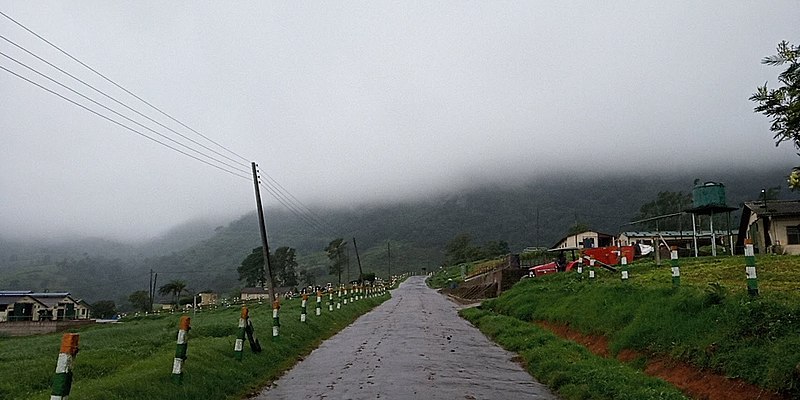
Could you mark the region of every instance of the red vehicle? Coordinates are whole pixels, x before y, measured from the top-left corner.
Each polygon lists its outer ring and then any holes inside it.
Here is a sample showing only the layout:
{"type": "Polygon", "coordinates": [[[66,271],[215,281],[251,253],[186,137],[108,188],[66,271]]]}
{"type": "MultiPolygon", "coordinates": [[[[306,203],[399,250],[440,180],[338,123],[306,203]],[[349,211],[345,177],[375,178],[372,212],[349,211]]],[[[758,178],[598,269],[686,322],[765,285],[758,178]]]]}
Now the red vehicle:
{"type": "Polygon", "coordinates": [[[529,277],[533,277],[563,271],[571,271],[577,268],[577,264],[581,263],[580,258],[583,259],[583,265],[587,265],[590,263],[589,258],[594,259],[598,266],[614,271],[617,271],[613,266],[619,264],[622,257],[626,257],[629,262],[633,262],[635,255],[635,251],[633,246],[625,246],[621,247],[613,246],[607,247],[582,249],[579,260],[571,261],[568,262],[564,257],[564,250],[572,250],[574,259],[574,248],[566,249],[556,249],[560,252],[558,261],[548,263],[539,265],[529,268],[529,277]],[[559,268],[560,264],[564,267],[559,268]]]}
{"type": "MultiPolygon", "coordinates": [[[[529,276],[532,277],[539,276],[552,273],[559,272],[559,264],[556,262],[552,262],[550,263],[544,264],[536,266],[529,268],[529,276]]],[[[576,266],[580,261],[573,261],[567,262],[561,271],[571,271],[576,268],[576,266]]]]}

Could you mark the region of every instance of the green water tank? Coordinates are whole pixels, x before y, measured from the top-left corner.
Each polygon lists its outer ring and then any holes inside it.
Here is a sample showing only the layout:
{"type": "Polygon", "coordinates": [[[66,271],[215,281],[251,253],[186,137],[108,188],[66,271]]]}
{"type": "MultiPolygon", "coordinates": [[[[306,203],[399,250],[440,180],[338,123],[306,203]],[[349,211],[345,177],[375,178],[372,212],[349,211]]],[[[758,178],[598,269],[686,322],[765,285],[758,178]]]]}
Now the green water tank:
{"type": "Polygon", "coordinates": [[[692,192],[693,204],[693,208],[698,208],[712,206],[727,206],[725,188],[724,184],[715,182],[707,182],[705,183],[694,187],[692,192]]]}

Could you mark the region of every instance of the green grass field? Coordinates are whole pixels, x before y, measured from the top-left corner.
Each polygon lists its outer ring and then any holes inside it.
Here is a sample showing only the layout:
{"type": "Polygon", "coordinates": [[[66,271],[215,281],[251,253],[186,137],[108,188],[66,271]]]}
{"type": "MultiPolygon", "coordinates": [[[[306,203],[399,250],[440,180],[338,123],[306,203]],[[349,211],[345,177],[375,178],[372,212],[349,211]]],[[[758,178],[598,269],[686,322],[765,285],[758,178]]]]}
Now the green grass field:
{"type": "MultiPolygon", "coordinates": [[[[273,380],[328,338],[351,323],[359,316],[390,297],[386,296],[360,300],[329,313],[325,300],[320,317],[314,315],[315,301],[308,302],[308,322],[300,323],[300,299],[282,302],[281,315],[281,337],[271,337],[272,311],[269,305],[250,304],[250,316],[263,349],[259,354],[251,353],[246,343],[242,361],[235,360],[233,351],[240,311],[239,306],[197,313],[192,319],[188,340],[188,357],[184,365],[183,384],[177,385],[171,381],[172,364],[175,351],[179,314],[133,318],[118,324],[98,325],[80,330],[80,350],[75,359],[71,397],[77,399],[239,399],[273,380]]],[[[40,399],[49,397],[62,333],[30,337],[0,338],[0,399],[40,399]]]]}
{"type": "MultiPolygon", "coordinates": [[[[754,297],[747,295],[744,256],[688,258],[679,260],[681,271],[681,286],[673,289],[669,259],[665,260],[660,268],[651,260],[630,265],[631,280],[622,282],[619,275],[605,270],[598,270],[598,279],[589,282],[586,271],[580,279],[576,273],[563,273],[523,280],[499,298],[484,302],[481,311],[498,316],[506,316],[529,325],[531,321],[546,321],[563,324],[584,333],[602,335],[608,338],[611,352],[615,354],[624,349],[630,349],[653,355],[664,355],[733,377],[739,377],[766,389],[794,398],[800,397],[800,354],[796,349],[800,346],[800,256],[760,256],[756,258],[759,280],[760,296],[754,297]]],[[[560,357],[555,353],[540,360],[560,357]]],[[[466,312],[465,318],[476,320],[466,312]]]]}

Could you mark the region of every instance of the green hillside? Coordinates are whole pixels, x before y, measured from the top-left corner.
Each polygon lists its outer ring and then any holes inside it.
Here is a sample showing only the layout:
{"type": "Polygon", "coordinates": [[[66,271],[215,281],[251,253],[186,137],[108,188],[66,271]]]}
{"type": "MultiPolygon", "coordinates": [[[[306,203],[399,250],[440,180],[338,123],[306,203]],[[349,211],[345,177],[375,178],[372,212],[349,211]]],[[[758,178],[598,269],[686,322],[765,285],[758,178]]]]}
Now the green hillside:
{"type": "MultiPolygon", "coordinates": [[[[328,262],[322,250],[333,239],[341,237],[349,241],[356,236],[364,273],[388,274],[387,242],[391,247],[392,272],[437,268],[444,260],[444,246],[458,234],[469,233],[476,245],[498,240],[508,241],[512,253],[529,246],[550,246],[563,236],[571,225],[580,223],[602,232],[617,233],[637,214],[641,205],[654,200],[659,191],[691,191],[695,179],[719,181],[726,183],[728,203],[734,206],[757,197],[763,187],[783,186],[786,172],[782,166],[746,172],[698,170],[690,172],[643,175],[614,174],[606,176],[558,176],[518,182],[506,178],[505,183],[431,196],[424,200],[407,200],[389,204],[359,204],[346,208],[311,207],[312,211],[327,223],[330,232],[321,232],[284,209],[268,209],[266,215],[271,248],[289,246],[296,249],[300,269],[312,272],[318,283],[335,282],[336,278],[328,275],[328,262]]],[[[0,239],[0,289],[20,289],[68,291],[91,302],[110,298],[123,306],[132,290],[147,290],[150,269],[157,271],[159,284],[175,279],[186,280],[190,291],[213,290],[223,293],[234,293],[241,286],[235,269],[253,249],[260,246],[257,218],[254,212],[212,230],[209,223],[189,224],[159,239],[161,244],[128,245],[102,240],[73,240],[65,244],[0,239]],[[59,264],[58,277],[48,277],[44,271],[52,271],[59,264]],[[31,275],[31,268],[41,271],[31,275]]],[[[358,269],[354,250],[350,247],[350,278],[356,278],[358,269]]],[[[782,197],[791,196],[785,189],[782,197]]]]}

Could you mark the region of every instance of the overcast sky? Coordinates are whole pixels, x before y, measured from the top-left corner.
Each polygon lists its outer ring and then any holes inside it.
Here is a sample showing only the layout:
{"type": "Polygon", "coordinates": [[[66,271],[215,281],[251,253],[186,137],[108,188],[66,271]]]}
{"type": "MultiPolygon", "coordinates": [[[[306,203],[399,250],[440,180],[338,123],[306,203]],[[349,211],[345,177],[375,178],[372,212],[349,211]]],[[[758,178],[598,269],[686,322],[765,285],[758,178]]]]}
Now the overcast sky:
{"type": "MultiPolygon", "coordinates": [[[[753,113],[749,97],[764,81],[774,85],[780,69],[759,64],[781,40],[800,41],[800,6],[797,1],[598,1],[248,2],[80,1],[37,2],[0,0],[0,10],[134,93],[247,160],[253,160],[303,203],[340,205],[438,193],[441,189],[496,180],[511,182],[561,172],[684,168],[704,164],[744,169],[767,163],[785,163],[787,170],[799,162],[791,145],[774,146],[767,117],[753,113]]],[[[1,35],[175,130],[235,160],[230,161],[201,148],[206,153],[245,170],[242,178],[219,170],[146,139],[0,69],[0,236],[78,233],[127,239],[147,237],[196,216],[235,216],[253,210],[253,186],[246,173],[250,165],[160,115],[92,73],[0,15],[1,35]]],[[[197,146],[117,105],[0,39],[0,51],[179,142],[197,146]]],[[[171,145],[182,148],[86,101],[0,55],[0,65],[171,145]]],[[[278,204],[265,193],[268,205],[278,204]]]]}

